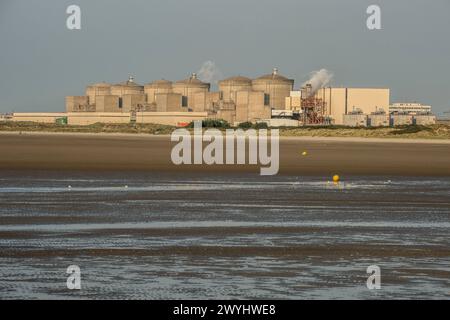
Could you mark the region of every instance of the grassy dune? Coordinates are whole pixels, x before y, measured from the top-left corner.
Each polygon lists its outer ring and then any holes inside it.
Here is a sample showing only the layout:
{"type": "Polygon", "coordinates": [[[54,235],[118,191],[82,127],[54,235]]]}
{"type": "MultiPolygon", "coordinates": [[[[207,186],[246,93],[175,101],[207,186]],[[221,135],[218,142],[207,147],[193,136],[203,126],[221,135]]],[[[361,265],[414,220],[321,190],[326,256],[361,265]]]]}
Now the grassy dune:
{"type": "MultiPolygon", "coordinates": [[[[356,137],[379,138],[400,138],[423,139],[450,139],[450,125],[442,124],[428,126],[404,126],[392,128],[388,127],[378,128],[353,128],[340,126],[324,127],[304,127],[280,128],[280,136],[286,136],[325,137],[356,137]]],[[[107,124],[97,123],[92,125],[84,126],[61,125],[55,124],[43,124],[31,122],[0,122],[0,132],[59,132],[82,133],[135,133],[159,135],[167,134],[171,134],[175,127],[171,126],[155,124],[107,124]]]]}
{"type": "Polygon", "coordinates": [[[371,128],[353,128],[337,126],[324,128],[323,127],[289,128],[283,129],[279,132],[281,136],[305,136],[328,137],[356,137],[379,138],[400,138],[423,139],[450,139],[450,125],[441,125],[423,126],[402,126],[393,128],[389,127],[371,128]]]}
{"type": "Polygon", "coordinates": [[[98,123],[84,126],[74,125],[67,125],[49,124],[30,122],[0,122],[0,131],[25,132],[57,132],[80,133],[132,133],[155,134],[155,135],[162,134],[171,134],[175,127],[171,126],[156,124],[108,124],[98,123]]]}

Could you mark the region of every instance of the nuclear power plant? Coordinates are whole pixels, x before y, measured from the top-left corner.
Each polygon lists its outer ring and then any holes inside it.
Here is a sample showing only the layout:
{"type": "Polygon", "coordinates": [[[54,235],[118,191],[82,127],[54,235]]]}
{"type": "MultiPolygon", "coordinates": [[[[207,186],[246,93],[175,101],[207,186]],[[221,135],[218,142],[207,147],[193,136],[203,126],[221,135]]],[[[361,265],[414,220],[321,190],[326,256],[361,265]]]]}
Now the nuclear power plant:
{"type": "Polygon", "coordinates": [[[96,123],[151,123],[183,126],[195,120],[214,119],[224,120],[233,125],[245,122],[265,122],[270,126],[329,125],[370,126],[385,126],[399,124],[432,124],[436,119],[429,112],[411,115],[404,121],[401,114],[390,115],[390,90],[386,88],[335,88],[326,86],[331,77],[323,69],[301,86],[298,90],[294,90],[294,80],[281,75],[275,67],[271,73],[253,79],[242,76],[229,77],[218,82],[218,91],[211,91],[211,84],[201,81],[195,73],[186,79],[174,82],[164,79],[154,81],[144,85],[138,84],[132,76],[126,81],[116,84],[111,84],[104,82],[88,85],[84,96],[66,96],[66,112],[56,113],[13,113],[12,121],[62,122],[75,125],[86,125],[96,123]]]}
{"type": "Polygon", "coordinates": [[[242,76],[232,77],[218,82],[219,91],[211,92],[211,85],[200,80],[194,72],[189,78],[179,81],[173,82],[166,80],[159,80],[143,85],[137,84],[131,76],[126,82],[112,85],[105,83],[92,84],[87,87],[85,96],[72,96],[66,97],[66,112],[71,113],[99,112],[134,113],[186,113],[205,114],[205,117],[225,120],[232,124],[236,122],[252,122],[271,118],[272,109],[285,109],[285,100],[293,89],[294,81],[278,74],[275,68],[272,73],[253,80],[242,76]]]}

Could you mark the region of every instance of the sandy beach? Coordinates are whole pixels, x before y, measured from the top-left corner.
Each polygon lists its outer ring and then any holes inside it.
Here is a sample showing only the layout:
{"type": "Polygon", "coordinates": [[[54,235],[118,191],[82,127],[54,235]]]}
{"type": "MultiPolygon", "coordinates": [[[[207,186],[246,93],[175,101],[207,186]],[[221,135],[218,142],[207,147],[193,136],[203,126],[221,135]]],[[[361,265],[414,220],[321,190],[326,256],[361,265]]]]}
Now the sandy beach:
{"type": "MultiPolygon", "coordinates": [[[[81,134],[59,133],[1,133],[0,138],[0,170],[57,170],[154,171],[255,172],[259,172],[259,166],[236,165],[228,166],[183,165],[178,167],[171,162],[170,155],[173,144],[168,136],[160,136],[121,134],[81,134]]],[[[283,137],[280,141],[280,174],[299,175],[329,175],[333,174],[350,175],[450,176],[450,140],[373,139],[363,138],[353,138],[283,137]],[[307,157],[300,154],[304,151],[308,151],[307,157]]]]}

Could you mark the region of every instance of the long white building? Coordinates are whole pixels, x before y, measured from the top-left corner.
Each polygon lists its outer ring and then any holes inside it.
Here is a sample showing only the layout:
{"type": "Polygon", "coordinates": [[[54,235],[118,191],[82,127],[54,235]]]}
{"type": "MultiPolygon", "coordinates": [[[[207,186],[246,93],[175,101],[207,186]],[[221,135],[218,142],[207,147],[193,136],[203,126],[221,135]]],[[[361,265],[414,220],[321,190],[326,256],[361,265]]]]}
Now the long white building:
{"type": "Polygon", "coordinates": [[[428,105],[423,105],[419,103],[395,103],[391,105],[390,104],[389,111],[391,113],[404,113],[414,115],[424,113],[431,113],[432,109],[432,107],[428,105]]]}

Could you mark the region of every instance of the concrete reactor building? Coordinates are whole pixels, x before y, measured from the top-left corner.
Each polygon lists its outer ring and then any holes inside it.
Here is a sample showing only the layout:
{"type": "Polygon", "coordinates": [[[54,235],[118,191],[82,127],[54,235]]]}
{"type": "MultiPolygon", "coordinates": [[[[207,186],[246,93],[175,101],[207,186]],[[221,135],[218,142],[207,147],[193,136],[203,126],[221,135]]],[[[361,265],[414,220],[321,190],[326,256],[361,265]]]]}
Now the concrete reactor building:
{"type": "MultiPolygon", "coordinates": [[[[143,86],[136,83],[131,76],[127,81],[113,85],[103,82],[87,86],[85,96],[66,96],[66,111],[72,119],[71,123],[76,123],[75,118],[85,124],[82,115],[96,121],[100,113],[144,113],[149,120],[162,120],[151,117],[151,113],[158,113],[167,120],[163,123],[175,124],[174,121],[186,116],[186,120],[192,120],[192,116],[207,118],[223,119],[232,124],[239,122],[253,122],[271,118],[271,110],[284,108],[285,98],[289,95],[293,88],[294,81],[278,74],[278,70],[274,69],[272,73],[253,80],[249,78],[238,76],[219,81],[219,92],[210,92],[211,85],[200,80],[194,72],[188,79],[173,82],[166,80],[158,80],[147,84],[143,86]],[[95,113],[95,116],[86,113],[95,113]]],[[[105,122],[114,115],[104,114],[105,122]]]]}

